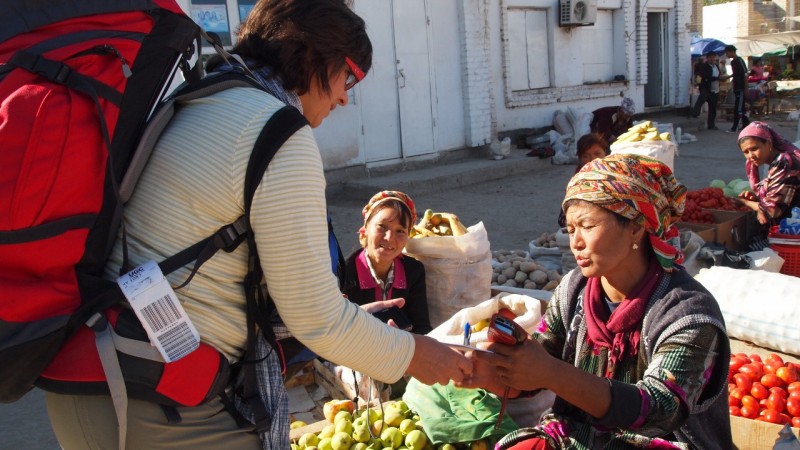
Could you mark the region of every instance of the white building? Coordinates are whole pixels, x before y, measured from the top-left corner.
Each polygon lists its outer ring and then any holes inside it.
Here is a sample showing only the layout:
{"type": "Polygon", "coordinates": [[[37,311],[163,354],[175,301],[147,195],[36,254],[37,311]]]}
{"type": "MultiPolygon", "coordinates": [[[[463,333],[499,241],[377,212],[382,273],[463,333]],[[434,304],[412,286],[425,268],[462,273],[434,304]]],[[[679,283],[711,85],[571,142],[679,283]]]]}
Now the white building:
{"type": "MultiPolygon", "coordinates": [[[[618,105],[624,95],[634,99],[639,113],[648,108],[687,106],[690,68],[689,49],[690,0],[353,0],[354,10],[365,19],[374,50],[373,66],[366,78],[351,91],[351,106],[336,109],[316,132],[327,170],[394,163],[411,157],[432,157],[445,151],[486,145],[500,132],[551,126],[554,111],[568,107],[587,112],[602,106],[618,105]],[[587,26],[560,26],[560,21],[580,20],[581,7],[587,26]]],[[[206,25],[228,38],[255,0],[178,0],[187,12],[197,19],[199,11],[216,11],[217,21],[206,25]]]]}

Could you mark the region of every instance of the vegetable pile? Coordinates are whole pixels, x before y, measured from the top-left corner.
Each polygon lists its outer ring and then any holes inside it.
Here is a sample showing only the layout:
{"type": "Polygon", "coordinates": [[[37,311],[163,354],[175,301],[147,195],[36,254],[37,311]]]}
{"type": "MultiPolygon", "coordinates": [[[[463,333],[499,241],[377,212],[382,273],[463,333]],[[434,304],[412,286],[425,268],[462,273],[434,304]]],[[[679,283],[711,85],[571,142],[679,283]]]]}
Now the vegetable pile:
{"type": "Polygon", "coordinates": [[[707,187],[688,192],[684,211],[681,220],[686,222],[701,223],[714,223],[713,214],[706,209],[726,210],[731,211],[748,211],[748,207],[738,204],[733,198],[725,196],[723,189],[712,187],[707,187]]]}
{"type": "Polygon", "coordinates": [[[779,355],[772,353],[764,360],[757,354],[736,353],[731,355],[728,380],[729,414],[736,416],[777,424],[789,424],[794,427],[800,427],[800,382],[798,376],[799,364],[791,362],[784,362],[779,355]]]}

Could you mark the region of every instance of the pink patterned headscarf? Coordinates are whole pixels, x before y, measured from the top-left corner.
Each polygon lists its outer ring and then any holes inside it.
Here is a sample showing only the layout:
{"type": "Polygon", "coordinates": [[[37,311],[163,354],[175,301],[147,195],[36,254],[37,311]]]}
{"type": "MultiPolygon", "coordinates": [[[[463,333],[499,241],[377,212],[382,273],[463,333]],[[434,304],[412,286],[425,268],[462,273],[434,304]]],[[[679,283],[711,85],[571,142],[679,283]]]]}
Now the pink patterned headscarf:
{"type": "MultiPolygon", "coordinates": [[[[755,137],[770,142],[775,150],[781,153],[787,153],[795,152],[800,153],[800,151],[797,147],[767,124],[760,121],[753,121],[740,132],[737,143],[741,144],[744,139],[755,137]]],[[[758,167],[747,159],[746,166],[746,173],[752,189],[756,191],[756,186],[761,182],[758,167]]]]}
{"type": "Polygon", "coordinates": [[[630,154],[613,154],[601,159],[596,159],[586,164],[569,182],[563,204],[570,200],[577,199],[586,201],[618,214],[644,227],[659,263],[667,271],[671,271],[675,263],[680,264],[683,260],[683,256],[678,247],[670,243],[678,241],[679,233],[674,225],[683,214],[687,189],[675,179],[670,168],[656,159],[630,154]]]}

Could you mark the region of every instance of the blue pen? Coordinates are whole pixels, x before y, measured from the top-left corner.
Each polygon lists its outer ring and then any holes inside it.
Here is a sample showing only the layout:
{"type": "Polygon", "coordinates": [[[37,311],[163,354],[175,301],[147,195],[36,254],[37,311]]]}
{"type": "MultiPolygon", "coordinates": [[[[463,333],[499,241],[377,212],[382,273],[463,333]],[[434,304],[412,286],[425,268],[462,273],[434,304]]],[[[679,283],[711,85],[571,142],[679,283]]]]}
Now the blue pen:
{"type": "Polygon", "coordinates": [[[464,324],[464,340],[463,345],[467,346],[471,345],[470,344],[471,326],[468,322],[464,324]]]}

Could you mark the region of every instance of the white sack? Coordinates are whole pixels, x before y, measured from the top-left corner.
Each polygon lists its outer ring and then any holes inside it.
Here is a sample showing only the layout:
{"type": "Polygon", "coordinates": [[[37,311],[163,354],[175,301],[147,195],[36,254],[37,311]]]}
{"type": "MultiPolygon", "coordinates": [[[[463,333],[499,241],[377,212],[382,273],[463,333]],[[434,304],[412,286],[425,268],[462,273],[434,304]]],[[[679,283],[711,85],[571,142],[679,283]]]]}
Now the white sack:
{"type": "Polygon", "coordinates": [[[637,142],[624,142],[618,143],[616,142],[611,144],[611,154],[633,154],[650,157],[658,160],[664,163],[674,172],[674,159],[677,152],[677,147],[675,143],[671,141],[641,141],[637,142]]]}
{"type": "Polygon", "coordinates": [[[429,318],[432,326],[436,327],[463,308],[476,305],[491,296],[492,259],[488,237],[483,222],[479,223],[468,228],[468,233],[461,236],[438,236],[415,239],[408,239],[404,252],[422,262],[425,267],[429,318]]]}
{"type": "Polygon", "coordinates": [[[734,269],[721,266],[714,266],[700,271],[695,278],[713,294],[720,306],[729,336],[742,340],[751,342],[759,346],[800,356],[800,301],[800,278],[761,270],[734,269]]]}

